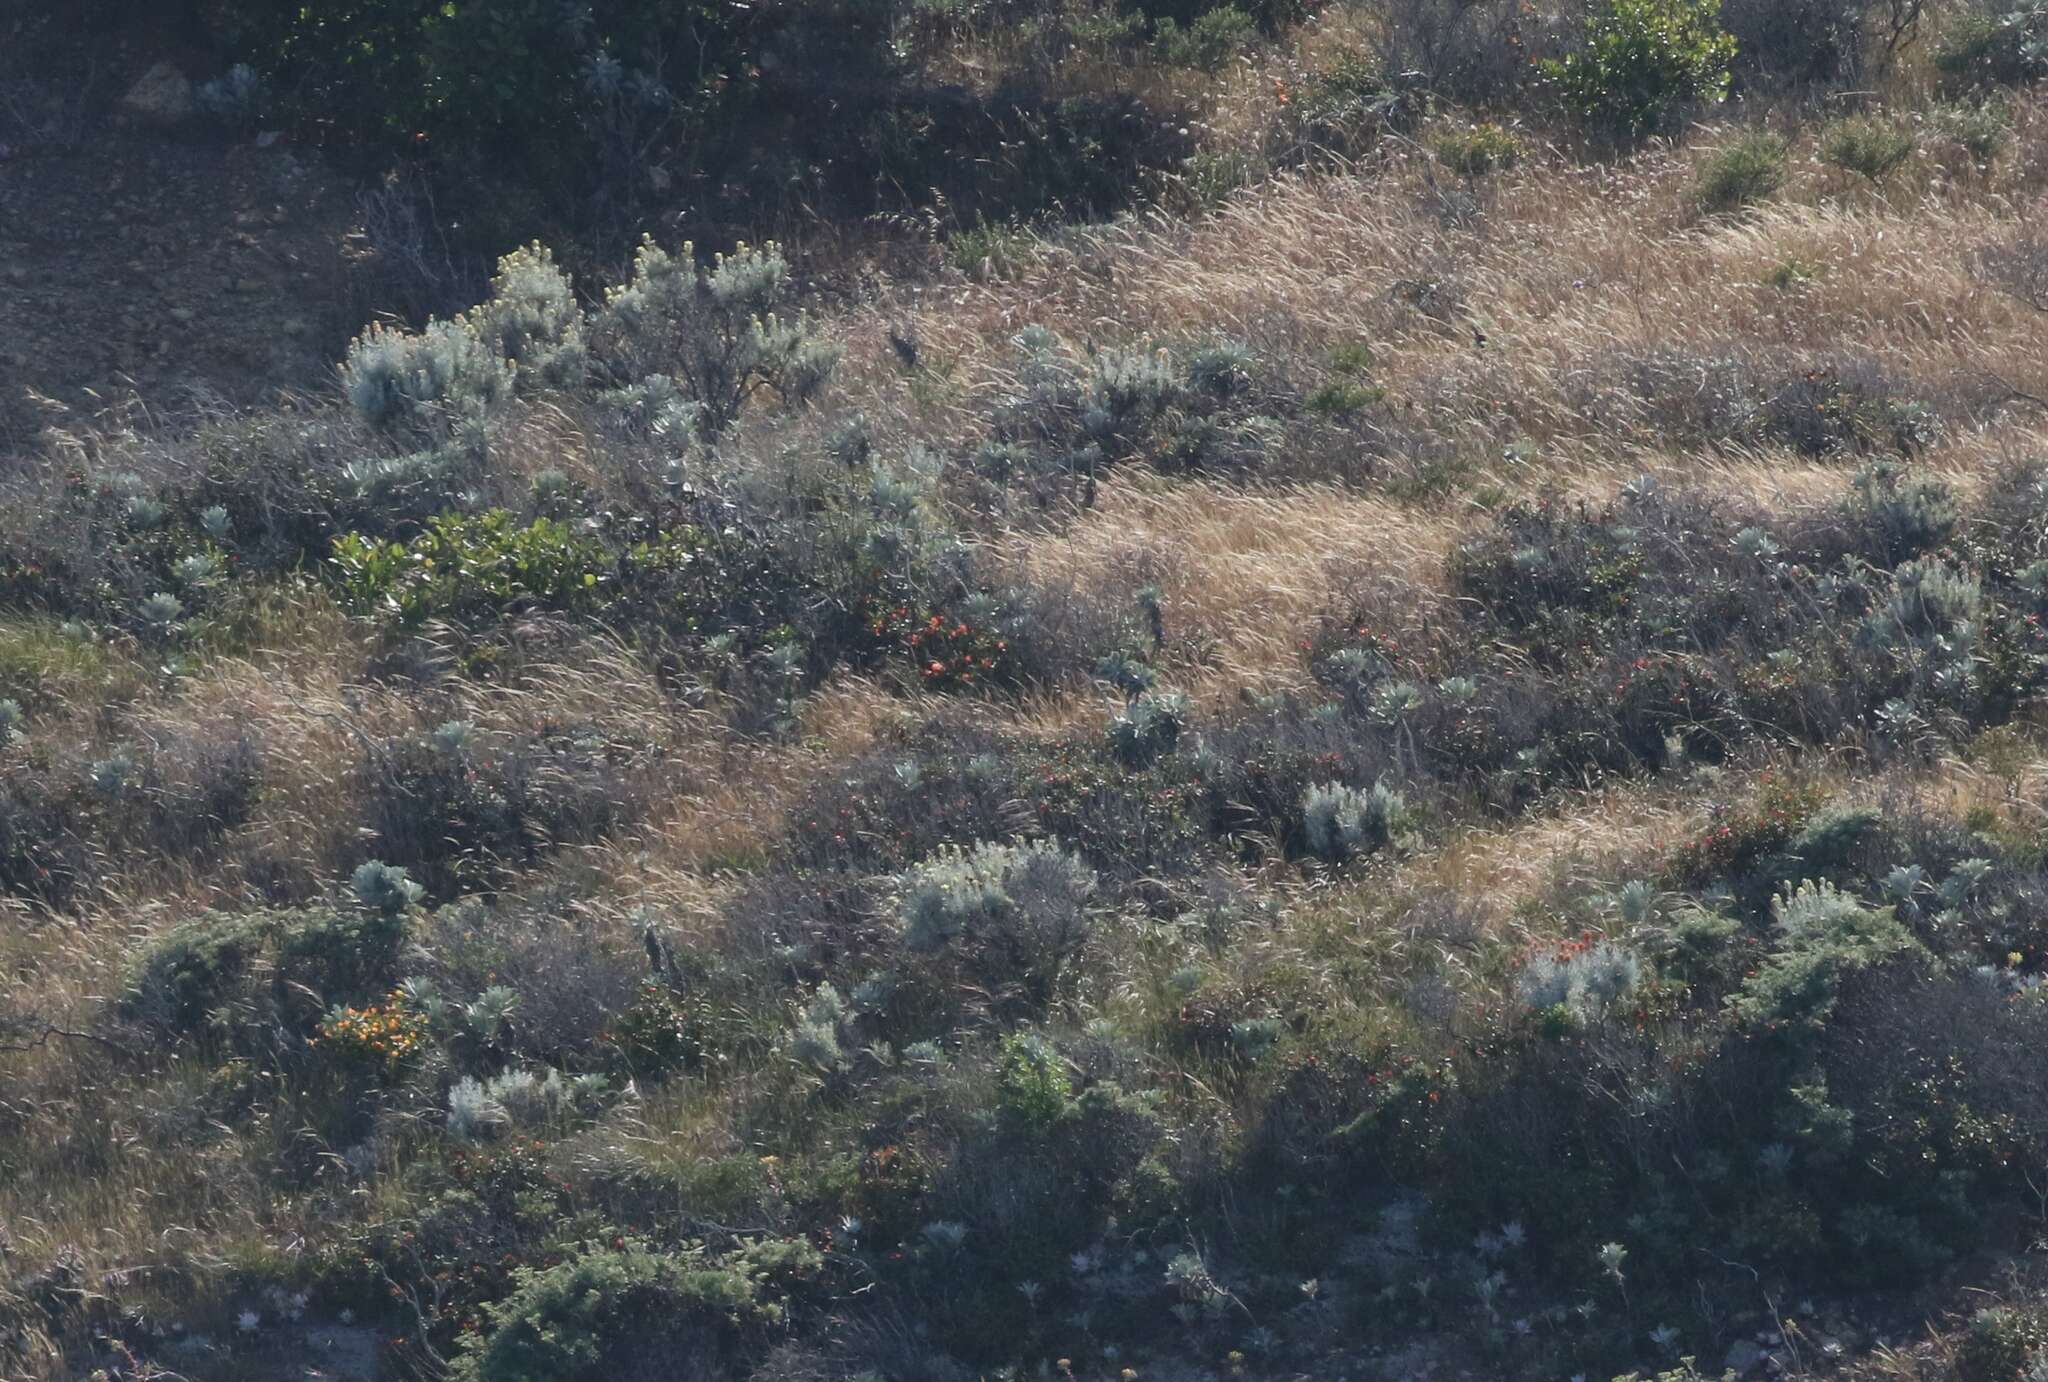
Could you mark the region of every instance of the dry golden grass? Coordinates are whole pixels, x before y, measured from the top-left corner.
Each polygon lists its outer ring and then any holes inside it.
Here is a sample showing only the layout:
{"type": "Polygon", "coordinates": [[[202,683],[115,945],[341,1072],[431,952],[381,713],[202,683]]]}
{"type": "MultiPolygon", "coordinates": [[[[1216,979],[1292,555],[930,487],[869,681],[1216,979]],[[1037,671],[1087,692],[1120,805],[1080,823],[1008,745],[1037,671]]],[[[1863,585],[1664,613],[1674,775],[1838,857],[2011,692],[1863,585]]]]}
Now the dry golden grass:
{"type": "Polygon", "coordinates": [[[1439,566],[1455,528],[1435,515],[1333,486],[1308,486],[1278,491],[1127,476],[1102,486],[1096,505],[1056,535],[1020,535],[1004,541],[1002,556],[1030,578],[1046,582],[1145,562],[1170,612],[1170,639],[1200,648],[1200,660],[1174,669],[1177,684],[1204,703],[1220,704],[1241,690],[1270,691],[1299,686],[1304,678],[1300,639],[1346,590],[1371,591],[1377,603],[1401,610],[1414,628],[1428,624],[1438,603],[1439,566]]]}
{"type": "MultiPolygon", "coordinates": [[[[1506,422],[1533,441],[1560,445],[1567,464],[1591,451],[1625,466],[1661,440],[1613,391],[1614,363],[1664,349],[1696,356],[1847,352],[1872,355],[1922,389],[1981,401],[1995,375],[2020,391],[2048,397],[2048,323],[1971,277],[1971,255],[2042,209],[2040,162],[2048,120],[2034,104],[2021,106],[2014,147],[1990,174],[1892,189],[1889,201],[1832,185],[1801,146],[1793,182],[1775,203],[1743,219],[1702,222],[1691,209],[1692,168],[1702,149],[1650,153],[1616,169],[1535,162],[1480,191],[1476,218],[1443,214],[1458,191],[1418,152],[1356,177],[1284,177],[1245,191],[1214,216],[1189,224],[1154,216],[1064,235],[1044,245],[1011,282],[948,281],[887,297],[847,321],[849,387],[878,402],[877,416],[926,435],[970,435],[989,399],[1012,383],[1011,337],[1026,324],[1045,324],[1077,343],[1234,336],[1277,359],[1304,361],[1343,343],[1366,342],[1375,355],[1374,381],[1444,436],[1469,431],[1483,448],[1506,422]],[[911,381],[887,364],[886,330],[908,326],[925,345],[926,373],[911,381]],[[1409,305],[1415,284],[1445,284],[1452,305],[1434,317],[1409,305]],[[1813,268],[1814,280],[1788,290],[1771,286],[1771,271],[1794,260],[1813,268]]],[[[2038,442],[2045,419],[2037,408],[1981,406],[1982,415],[1958,418],[1935,463],[1966,470],[2009,441],[2038,442]]]]}
{"type": "MultiPolygon", "coordinates": [[[[1012,281],[894,284],[832,325],[849,347],[837,392],[861,405],[886,443],[978,438],[993,400],[1015,385],[1013,335],[1041,323],[1079,344],[1237,336],[1308,381],[1334,347],[1369,344],[1373,377],[1409,421],[1470,451],[1497,495],[1559,487],[1596,501],[1644,471],[1779,508],[1825,503],[1841,493],[1846,466],[1772,451],[1686,448],[1618,388],[1617,363],[1661,351],[1766,359],[1855,350],[1948,402],[1988,398],[1988,378],[2048,398],[2048,319],[1980,285],[1967,270],[1971,253],[2040,214],[2048,117],[2024,104],[2014,153],[1988,178],[1942,178],[1924,169],[1881,196],[1842,186],[1801,151],[1794,181],[1777,203],[1743,219],[1703,223],[1689,206],[1692,169],[1715,135],[1611,169],[1540,160],[1478,192],[1478,217],[1444,214],[1462,192],[1415,152],[1357,176],[1279,177],[1192,225],[1152,216],[1064,234],[1038,247],[1012,281]],[[1432,279],[1454,288],[1455,306],[1435,317],[1411,305],[1411,286],[1432,279]],[[920,370],[898,366],[886,335],[907,327],[923,344],[920,370]],[[1771,272],[1792,260],[1815,267],[1810,283],[1779,290],[1771,272]],[[1538,443],[1532,460],[1509,461],[1500,447],[1512,435],[1538,443]]],[[[841,675],[809,698],[800,742],[766,745],[733,735],[715,709],[681,710],[640,656],[596,638],[509,685],[459,683],[418,698],[368,676],[366,641],[332,605],[308,595],[270,613],[252,642],[152,698],[146,668],[80,667],[58,686],[83,737],[118,698],[120,734],[171,737],[244,730],[264,745],[270,770],[255,818],[231,842],[313,877],[343,849],[362,744],[458,717],[506,730],[547,718],[605,724],[659,746],[665,759],[654,807],[640,825],[561,864],[602,881],[592,908],[659,905],[687,932],[715,938],[724,900],[819,775],[934,716],[941,704],[860,676],[841,675]]],[[[1109,478],[1088,510],[990,539],[997,560],[1030,580],[1108,585],[1141,568],[1165,596],[1174,681],[1212,711],[1244,692],[1301,685],[1300,640],[1318,617],[1357,599],[1420,638],[1444,620],[1443,560],[1475,513],[1458,495],[1411,499],[1339,484],[1238,485],[1128,473],[1109,478]]],[[[293,1210],[262,1201],[253,1136],[169,1153],[91,1043],[64,1039],[0,1059],[0,1137],[62,1128],[36,1174],[0,1184],[0,1215],[28,1256],[76,1243],[93,1267],[195,1263],[290,1238],[293,1210]]],[[[1607,784],[1520,822],[1459,827],[1398,870],[1398,886],[1472,894],[1501,925],[1524,903],[1658,856],[1695,831],[1731,779],[1607,784]]],[[[15,907],[0,926],[0,974],[50,1022],[85,1030],[150,936],[216,901],[237,879],[137,859],[73,918],[35,918],[15,907]]],[[[1841,791],[1907,790],[1932,806],[2025,813],[2048,794],[2048,756],[2016,750],[1873,786],[1846,760],[1801,765],[1841,791]]],[[[1966,488],[2005,457],[2048,450],[2048,409],[1986,405],[1958,417],[1925,462],[1966,488]]],[[[676,1093],[639,1109],[638,1145],[678,1162],[731,1150],[730,1110],[676,1093]]],[[[506,465],[527,476],[555,467],[600,489],[608,482],[577,419],[542,409],[505,442],[506,465]]],[[[1077,692],[943,707],[1006,733],[1046,736],[1101,722],[1103,697],[1077,692]]],[[[1226,80],[1210,118],[1248,137],[1270,120],[1271,72],[1250,63],[1226,80]]],[[[1382,888],[1384,880],[1315,897],[1320,914],[1382,888]]]]}

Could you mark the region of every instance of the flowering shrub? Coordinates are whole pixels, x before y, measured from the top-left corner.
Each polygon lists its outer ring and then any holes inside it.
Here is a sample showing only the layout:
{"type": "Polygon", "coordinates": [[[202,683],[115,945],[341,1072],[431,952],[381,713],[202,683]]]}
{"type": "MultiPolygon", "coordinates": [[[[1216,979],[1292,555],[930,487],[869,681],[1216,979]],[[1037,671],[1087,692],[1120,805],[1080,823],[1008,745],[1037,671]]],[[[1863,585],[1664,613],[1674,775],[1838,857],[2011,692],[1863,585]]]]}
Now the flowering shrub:
{"type": "Polygon", "coordinates": [[[384,1003],[360,1007],[335,1007],[321,1022],[314,1042],[341,1064],[367,1070],[385,1079],[395,1075],[422,1052],[429,1041],[429,1025],[425,1016],[409,1007],[402,991],[394,990],[384,1003]]]}
{"type": "Polygon", "coordinates": [[[923,685],[932,690],[950,690],[999,684],[1012,673],[1008,641],[987,628],[935,611],[920,615],[907,605],[894,605],[871,617],[868,626],[871,636],[880,643],[900,649],[909,659],[923,685]]]}

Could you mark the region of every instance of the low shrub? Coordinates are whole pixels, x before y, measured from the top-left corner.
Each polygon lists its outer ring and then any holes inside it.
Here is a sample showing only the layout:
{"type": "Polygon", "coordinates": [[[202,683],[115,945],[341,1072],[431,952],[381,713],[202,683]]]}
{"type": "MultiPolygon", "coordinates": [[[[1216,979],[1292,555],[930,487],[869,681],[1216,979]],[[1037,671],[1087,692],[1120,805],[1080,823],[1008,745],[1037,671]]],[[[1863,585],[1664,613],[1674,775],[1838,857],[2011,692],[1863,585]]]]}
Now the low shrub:
{"type": "Polygon", "coordinates": [[[1220,70],[1230,59],[1249,45],[1257,37],[1258,25],[1253,16],[1235,5],[1224,5],[1203,12],[1184,27],[1170,16],[1159,18],[1154,25],[1154,42],[1162,60],[1169,64],[1213,73],[1220,70]]]}
{"type": "Polygon", "coordinates": [[[341,370],[342,385],[350,402],[367,424],[384,430],[405,429],[444,435],[461,422],[480,419],[511,393],[512,370],[468,320],[459,317],[451,321],[432,320],[418,333],[376,324],[352,342],[341,370]]]}
{"type": "Polygon", "coordinates": [[[1359,791],[1337,783],[1312,787],[1303,798],[1301,807],[1303,835],[1310,853],[1332,864],[1385,847],[1402,830],[1407,810],[1402,795],[1377,782],[1369,791],[1359,791]]]}
{"type": "Polygon", "coordinates": [[[457,1382],[600,1382],[675,1372],[680,1363],[694,1377],[728,1376],[786,1324],[791,1296],[819,1277],[824,1265],[816,1249],[801,1241],[762,1240],[716,1255],[697,1243],[666,1250],[636,1239],[620,1239],[614,1247],[588,1246],[554,1268],[520,1268],[513,1273],[511,1294],[487,1307],[485,1327],[466,1338],[448,1373],[457,1382]]]}
{"type": "Polygon", "coordinates": [[[128,1016],[177,1037],[261,1033],[267,1023],[281,1021],[289,1029],[308,1034],[330,1009],[387,994],[394,982],[400,947],[409,931],[408,911],[315,906],[293,911],[206,914],[170,929],[139,958],[120,1008],[128,1016]]]}
{"type": "Polygon", "coordinates": [[[1937,106],[1928,119],[1932,130],[1964,151],[1976,166],[1983,167],[1993,162],[2010,141],[2013,117],[2008,106],[1999,101],[1988,100],[1977,104],[1958,103],[1937,106]]]}
{"type": "Polygon", "coordinates": [[[758,249],[742,244],[705,266],[697,263],[694,246],[687,242],[673,255],[646,238],[636,252],[630,279],[610,290],[590,329],[595,356],[616,386],[641,385],[651,376],[670,374],[680,383],[695,433],[710,442],[726,431],[752,398],[767,389],[787,404],[807,404],[821,389],[837,363],[838,349],[814,338],[807,315],[791,309],[788,264],[773,241],[758,249]]]}
{"type": "Polygon", "coordinates": [[[1820,158],[1832,166],[1854,173],[1874,183],[1880,182],[1905,164],[1917,147],[1917,137],[1909,128],[1878,116],[1853,116],[1828,123],[1821,131],[1819,145],[1820,158]]]}
{"type": "Polygon", "coordinates": [[[979,844],[967,850],[949,849],[900,878],[897,908],[905,946],[915,953],[953,953],[975,980],[996,995],[1017,992],[1032,1007],[1042,1007],[1058,991],[1063,971],[1086,941],[1094,921],[1090,904],[1098,883],[1089,867],[1051,841],[1020,845],[979,844]]]}
{"type": "Polygon", "coordinates": [[[643,751],[586,729],[545,725],[532,735],[411,735],[380,744],[359,771],[367,845],[380,859],[407,869],[433,900],[445,900],[500,879],[504,870],[529,864],[563,845],[598,840],[635,816],[639,808],[638,770],[643,751]]]}
{"type": "Polygon", "coordinates": [[[1521,140],[1508,129],[1490,122],[1483,122],[1472,126],[1439,132],[1430,142],[1431,149],[1438,162],[1450,171],[1465,177],[1477,177],[1512,169],[1526,156],[1526,149],[1521,140]]]}
{"type": "Polygon", "coordinates": [[[1781,136],[1761,131],[1744,133],[1711,151],[1696,173],[1694,195],[1700,206],[1709,212],[1724,213],[1739,210],[1769,198],[1783,186],[1787,177],[1788,142],[1781,136]]]}

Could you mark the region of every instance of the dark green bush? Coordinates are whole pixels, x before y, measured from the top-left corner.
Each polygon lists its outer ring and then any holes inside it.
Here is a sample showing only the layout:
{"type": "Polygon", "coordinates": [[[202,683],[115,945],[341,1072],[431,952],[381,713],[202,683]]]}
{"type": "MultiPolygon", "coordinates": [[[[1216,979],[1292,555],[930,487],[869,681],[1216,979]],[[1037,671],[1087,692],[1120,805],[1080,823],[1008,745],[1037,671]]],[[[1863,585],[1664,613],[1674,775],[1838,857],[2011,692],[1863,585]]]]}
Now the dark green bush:
{"type": "Polygon", "coordinates": [[[1184,27],[1169,15],[1155,21],[1155,43],[1163,60],[1171,65],[1194,68],[1206,72],[1217,72],[1257,36],[1257,24],[1250,14],[1234,4],[1207,10],[1184,27]]]}
{"type": "Polygon", "coordinates": [[[1995,8],[1965,14],[1948,30],[1934,56],[1934,63],[1952,89],[1967,91],[1995,85],[2017,86],[2048,75],[2048,7],[2023,5],[2009,10],[1995,8]]]}
{"type": "Polygon", "coordinates": [[[1699,103],[1717,103],[1727,96],[1736,42],[1719,23],[1720,0],[1611,0],[1590,19],[1581,49],[1545,64],[1545,72],[1558,84],[1567,106],[1595,132],[1630,142],[1664,129],[1683,108],[1699,103]]]}
{"type": "Polygon", "coordinates": [[[1917,138],[1912,130],[1879,117],[1854,116],[1828,123],[1821,131],[1819,149],[1822,160],[1831,165],[1859,175],[1872,182],[1879,182],[1904,165],[1917,148],[1917,138]]]}
{"type": "Polygon", "coordinates": [[[460,1382],[608,1382],[654,1375],[707,1379],[733,1375],[744,1359],[785,1325],[791,1293],[817,1278],[823,1266],[819,1253],[806,1242],[763,1240],[717,1255],[694,1243],[665,1251],[637,1239],[622,1239],[614,1247],[589,1246],[555,1268],[515,1270],[511,1294],[487,1307],[487,1328],[468,1337],[449,1374],[460,1382]]]}
{"type": "Polygon", "coordinates": [[[499,879],[505,869],[532,863],[562,845],[598,840],[637,814],[641,796],[636,777],[642,750],[587,729],[545,725],[531,735],[490,735],[456,724],[427,735],[408,736],[381,744],[360,772],[369,849],[381,861],[409,869],[434,900],[446,900],[499,879]]]}
{"type": "Polygon", "coordinates": [[[225,1030],[262,1026],[267,1019],[282,1019],[289,1026],[305,1032],[332,1006],[383,993],[396,978],[395,965],[408,925],[407,913],[318,906],[289,912],[209,913],[171,929],[141,956],[122,1006],[126,1014],[178,1036],[199,1035],[219,1018],[225,1030]]]}

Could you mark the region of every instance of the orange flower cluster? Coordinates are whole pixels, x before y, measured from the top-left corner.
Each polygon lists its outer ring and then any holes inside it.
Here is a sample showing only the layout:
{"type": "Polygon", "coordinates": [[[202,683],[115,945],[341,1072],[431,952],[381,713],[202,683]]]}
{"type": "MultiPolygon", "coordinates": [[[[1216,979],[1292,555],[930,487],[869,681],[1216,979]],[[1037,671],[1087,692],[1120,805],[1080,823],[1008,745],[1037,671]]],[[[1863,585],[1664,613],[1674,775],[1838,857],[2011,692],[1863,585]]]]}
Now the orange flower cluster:
{"type": "Polygon", "coordinates": [[[926,685],[939,690],[972,685],[978,678],[986,682],[996,675],[1008,651],[1007,642],[982,629],[935,612],[920,617],[904,605],[878,613],[869,620],[870,633],[878,639],[896,643],[910,655],[926,685]]]}
{"type": "Polygon", "coordinates": [[[342,1059],[395,1072],[423,1049],[429,1036],[426,1016],[407,1007],[402,993],[394,990],[383,1005],[336,1008],[322,1022],[315,1042],[333,1051],[342,1059]]]}

